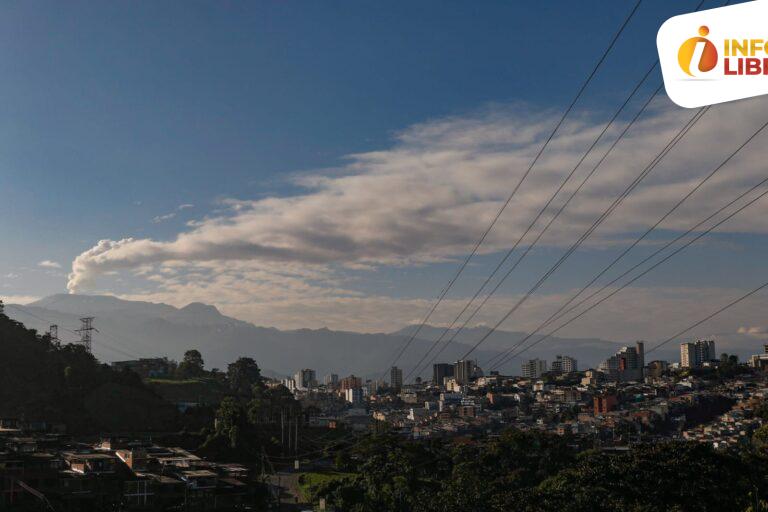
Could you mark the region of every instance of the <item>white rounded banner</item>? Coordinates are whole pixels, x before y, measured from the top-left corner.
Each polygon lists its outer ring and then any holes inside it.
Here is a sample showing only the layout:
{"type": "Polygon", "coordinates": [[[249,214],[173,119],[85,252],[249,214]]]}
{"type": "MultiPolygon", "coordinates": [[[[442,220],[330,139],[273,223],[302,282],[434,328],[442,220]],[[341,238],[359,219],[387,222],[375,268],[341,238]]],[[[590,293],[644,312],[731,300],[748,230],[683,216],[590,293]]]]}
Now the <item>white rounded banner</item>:
{"type": "Polygon", "coordinates": [[[708,10],[672,17],[663,24],[657,33],[657,46],[666,92],[672,101],[686,109],[768,94],[768,0],[758,0],[751,2],[708,10]]]}

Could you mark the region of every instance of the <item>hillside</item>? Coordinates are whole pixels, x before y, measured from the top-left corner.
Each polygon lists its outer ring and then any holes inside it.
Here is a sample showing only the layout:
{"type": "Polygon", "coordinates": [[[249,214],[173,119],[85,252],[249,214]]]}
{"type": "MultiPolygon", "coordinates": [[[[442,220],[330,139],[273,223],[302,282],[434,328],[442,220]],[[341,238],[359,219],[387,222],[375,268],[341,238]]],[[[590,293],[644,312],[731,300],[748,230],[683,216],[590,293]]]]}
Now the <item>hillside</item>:
{"type": "Polygon", "coordinates": [[[84,432],[93,433],[109,431],[139,430],[144,431],[163,430],[173,426],[176,418],[176,410],[143,384],[137,376],[130,372],[116,372],[98,362],[80,346],[68,345],[63,346],[53,343],[47,335],[41,336],[5,315],[0,308],[0,417],[65,424],[69,432],[84,432]]]}

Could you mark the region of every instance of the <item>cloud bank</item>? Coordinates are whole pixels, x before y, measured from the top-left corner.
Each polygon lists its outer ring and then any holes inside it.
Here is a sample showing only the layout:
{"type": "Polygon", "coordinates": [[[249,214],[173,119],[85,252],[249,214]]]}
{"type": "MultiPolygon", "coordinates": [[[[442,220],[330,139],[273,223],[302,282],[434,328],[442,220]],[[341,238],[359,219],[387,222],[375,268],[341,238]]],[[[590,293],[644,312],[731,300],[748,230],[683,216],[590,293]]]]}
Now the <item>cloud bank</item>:
{"type": "MultiPolygon", "coordinates": [[[[170,241],[143,238],[103,239],[74,259],[67,288],[74,293],[96,290],[99,278],[124,271],[153,285],[142,296],[201,298],[219,297],[218,304],[230,300],[231,309],[259,306],[278,311],[312,301],[328,315],[346,315],[344,304],[381,309],[387,294],[363,297],[343,285],[350,272],[385,267],[421,265],[465,256],[503,203],[556,121],[555,114],[519,107],[497,107],[461,117],[450,117],[414,125],[397,134],[389,148],[347,156],[341,168],[300,176],[295,182],[299,192],[290,196],[225,200],[223,213],[194,222],[170,241]]],[[[657,169],[588,242],[593,246],[620,243],[638,230],[647,227],[768,118],[768,102],[759,99],[714,107],[657,169]]],[[[631,131],[542,240],[541,246],[564,246],[575,240],[679,129],[692,112],[673,108],[663,99],[631,131]]],[[[599,132],[604,117],[585,114],[566,125],[518,193],[480,251],[486,254],[509,248],[599,132]]],[[[684,230],[765,176],[763,148],[767,137],[761,136],[662,227],[671,230],[684,230]]],[[[768,233],[768,202],[755,205],[721,229],[735,232],[768,233]]],[[[586,161],[564,193],[568,193],[592,167],[607,145],[586,161]]],[[[565,198],[555,201],[551,214],[565,198]]]]}

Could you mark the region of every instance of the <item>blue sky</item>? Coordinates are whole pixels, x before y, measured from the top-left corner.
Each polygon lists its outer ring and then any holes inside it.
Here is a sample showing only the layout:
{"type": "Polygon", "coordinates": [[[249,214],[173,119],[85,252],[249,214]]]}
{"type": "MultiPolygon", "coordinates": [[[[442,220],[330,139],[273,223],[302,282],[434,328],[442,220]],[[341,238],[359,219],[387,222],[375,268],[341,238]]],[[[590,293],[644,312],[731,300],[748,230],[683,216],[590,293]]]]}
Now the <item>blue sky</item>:
{"type": "MultiPolygon", "coordinates": [[[[102,240],[135,239],[158,254],[142,260],[143,246],[107,250],[117,263],[99,270],[95,279],[74,291],[183,303],[196,299],[215,303],[226,312],[257,323],[282,327],[323,326],[364,330],[395,329],[418,318],[448,278],[500,198],[476,189],[466,211],[442,211],[466,178],[474,184],[495,177],[501,193],[515,181],[502,173],[508,163],[522,164],[569,100],[634,3],[613,1],[539,2],[29,2],[6,3],[0,9],[0,99],[0,294],[21,299],[65,291],[73,260],[102,240]],[[438,162],[424,180],[454,182],[444,202],[436,192],[435,225],[451,231],[409,254],[396,239],[381,252],[358,248],[378,245],[369,231],[350,244],[351,259],[321,251],[338,237],[308,246],[312,228],[287,241],[266,225],[281,226],[296,197],[314,222],[338,195],[353,200],[324,220],[331,226],[341,217],[386,232],[406,207],[431,195],[392,194],[391,206],[354,202],[356,182],[342,177],[380,172],[406,180],[416,160],[438,162]],[[259,213],[243,222],[243,237],[261,229],[259,237],[291,250],[290,262],[252,257],[201,256],[190,256],[175,243],[178,235],[200,229],[217,239],[212,226],[237,224],[254,209],[259,213]],[[434,149],[449,147],[465,156],[461,134],[472,133],[471,157],[449,172],[434,149]],[[489,175],[473,175],[472,164],[499,151],[510,157],[489,175]],[[532,140],[485,141],[489,133],[522,133],[528,124],[536,127],[532,140]],[[307,248],[312,258],[295,255],[307,248]]],[[[606,119],[655,58],[655,34],[659,24],[672,15],[692,10],[698,2],[645,1],[581,103],[560,147],[543,166],[562,171],[588,143],[579,134],[590,134],[606,119]]],[[[688,314],[690,294],[710,297],[715,306],[731,291],[750,287],[763,268],[764,228],[758,221],[709,239],[678,264],[667,265],[643,282],[688,314]]],[[[616,243],[642,231],[643,223],[629,220],[584,250],[542,292],[542,308],[571,288],[580,286],[598,264],[615,255],[616,243]]],[[[512,211],[498,235],[459,284],[443,321],[495,263],[526,215],[512,211]]],[[[765,104],[741,102],[718,112],[734,138],[723,137],[701,163],[713,162],[756,126],[765,104]]],[[[635,142],[642,148],[661,148],[661,136],[677,128],[684,113],[661,100],[635,142]]],[[[523,291],[564,249],[555,238],[536,251],[505,291],[507,298],[523,291]]],[[[693,141],[660,177],[658,186],[690,183],[692,155],[705,141],[693,141]]],[[[543,180],[525,196],[534,204],[556,182],[543,180]]],[[[596,333],[617,338],[638,326],[616,326],[596,333]]],[[[502,299],[483,321],[492,322],[507,303],[502,299]]],[[[715,188],[697,202],[699,207],[719,199],[715,188]]],[[[599,323],[585,323],[576,335],[596,331],[599,323]]],[[[634,208],[653,215],[655,209],[640,200],[634,208]]],[[[732,186],[751,183],[745,170],[732,186]]],[[[617,166],[637,157],[629,148],[617,166]]],[[[640,313],[649,293],[639,288],[640,313]]],[[[611,199],[607,185],[594,194],[611,199]]],[[[417,214],[402,219],[407,225],[418,220],[417,214]]],[[[290,219],[291,230],[306,220],[290,219]]],[[[688,219],[706,211],[693,208],[688,219]]],[[[623,219],[634,218],[631,204],[623,219]]]]}

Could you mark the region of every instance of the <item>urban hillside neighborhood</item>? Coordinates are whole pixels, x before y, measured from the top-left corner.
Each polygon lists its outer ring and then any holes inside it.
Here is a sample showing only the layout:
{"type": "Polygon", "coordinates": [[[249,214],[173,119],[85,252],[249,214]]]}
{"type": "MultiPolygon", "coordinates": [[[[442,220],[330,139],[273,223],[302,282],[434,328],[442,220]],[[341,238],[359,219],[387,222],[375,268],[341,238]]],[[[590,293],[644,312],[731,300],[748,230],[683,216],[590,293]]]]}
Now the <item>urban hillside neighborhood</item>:
{"type": "MultiPolygon", "coordinates": [[[[102,364],[89,353],[99,336],[92,319],[83,321],[82,342],[64,344],[57,338],[58,326],[41,335],[2,313],[0,317],[0,466],[2,506],[10,510],[411,510],[438,511],[444,504],[461,502],[456,492],[478,497],[474,506],[456,510],[642,510],[661,489],[629,493],[610,485],[627,486],[628,482],[602,482],[614,471],[633,472],[644,466],[663,472],[685,460],[695,460],[700,496],[703,508],[681,496],[679,510],[711,510],[712,499],[738,505],[734,510],[763,510],[768,502],[768,487],[749,479],[768,477],[768,346],[745,361],[717,350],[716,339],[680,340],[677,360],[647,360],[643,341],[618,348],[594,368],[581,368],[578,359],[564,353],[549,361],[536,357],[525,361],[514,376],[481,368],[475,359],[432,363],[432,378],[411,377],[400,368],[391,366],[380,379],[332,373],[320,377],[313,368],[301,368],[288,378],[262,376],[257,354],[244,354],[221,370],[208,368],[200,351],[190,348],[179,362],[165,357],[127,359],[102,364]],[[593,508],[595,497],[564,495],[564,485],[604,493],[604,509],[593,508]],[[715,472],[734,482],[725,494],[717,494],[715,472]],[[507,468],[502,471],[476,467],[482,461],[507,468]],[[583,471],[596,471],[585,483],[583,471]]],[[[654,486],[653,482],[632,480],[638,489],[654,486]]]]}

